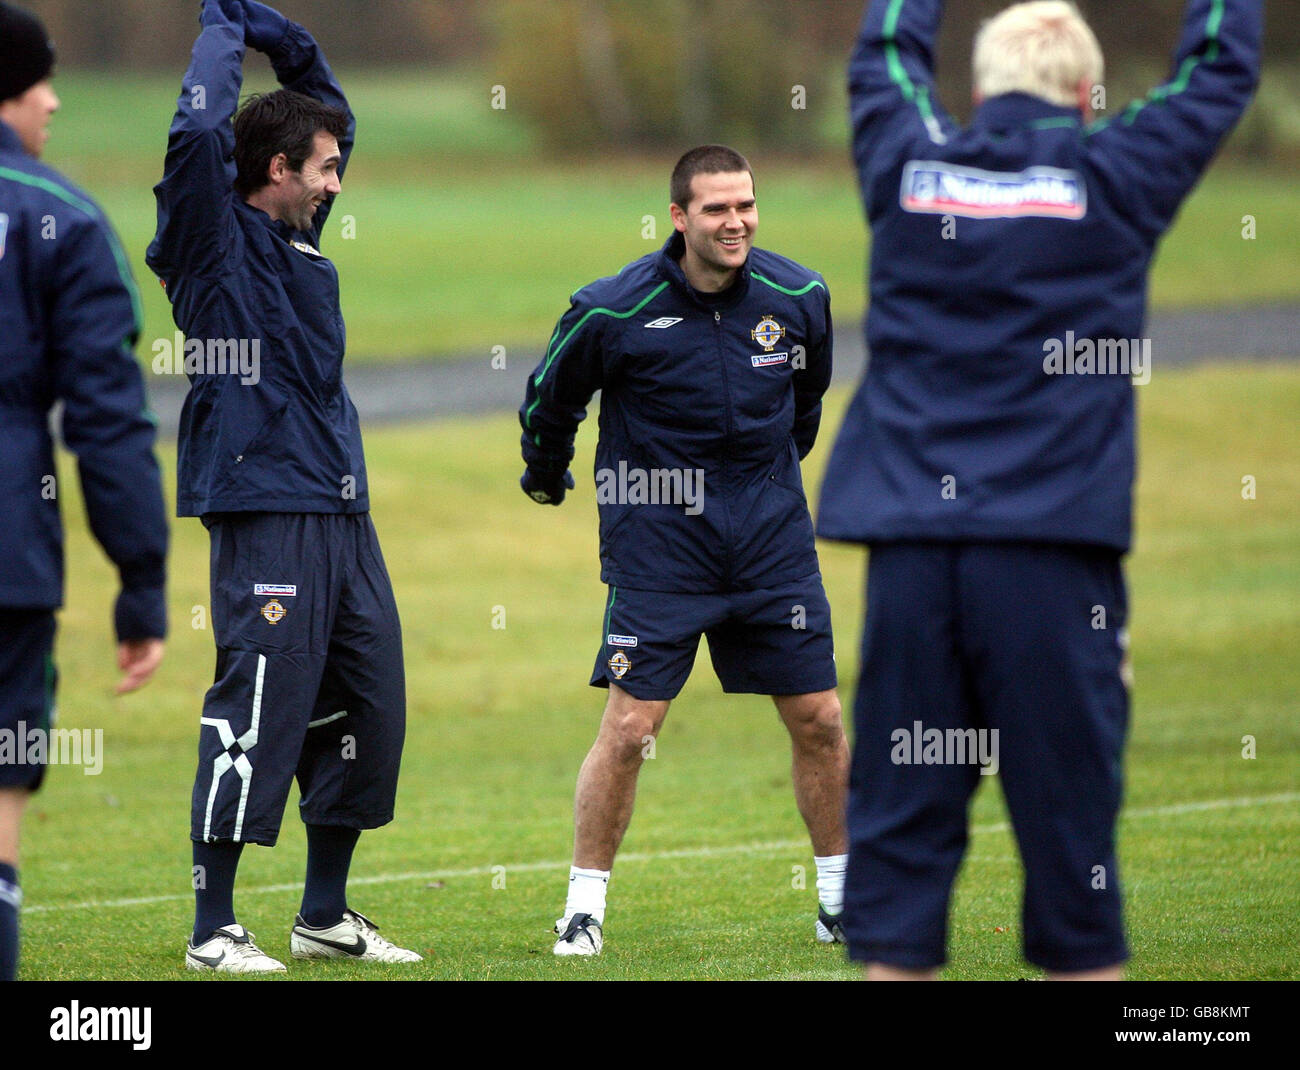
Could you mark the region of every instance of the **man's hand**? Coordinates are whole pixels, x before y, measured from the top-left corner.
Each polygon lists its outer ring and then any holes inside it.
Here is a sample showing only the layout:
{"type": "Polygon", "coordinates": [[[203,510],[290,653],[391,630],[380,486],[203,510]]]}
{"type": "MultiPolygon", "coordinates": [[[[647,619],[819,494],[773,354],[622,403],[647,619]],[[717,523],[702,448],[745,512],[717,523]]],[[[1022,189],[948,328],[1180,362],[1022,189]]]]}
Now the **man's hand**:
{"type": "Polygon", "coordinates": [[[272,8],[255,0],[237,0],[243,7],[245,26],[245,40],[247,45],[261,52],[270,52],[284,37],[290,24],[287,18],[272,8]]]}
{"type": "Polygon", "coordinates": [[[136,690],[146,683],[162,661],[165,645],[162,639],[138,639],[119,642],[117,660],[118,668],[125,674],[116,687],[116,693],[120,695],[136,690]]]}
{"type": "Polygon", "coordinates": [[[244,12],[239,0],[201,0],[200,25],[204,28],[215,25],[230,25],[242,29],[244,25],[244,12]]]}
{"type": "Polygon", "coordinates": [[[574,489],[575,482],[570,472],[566,470],[562,476],[542,473],[527,467],[520,481],[521,487],[528,496],[540,504],[559,505],[563,502],[567,489],[574,489]]]}

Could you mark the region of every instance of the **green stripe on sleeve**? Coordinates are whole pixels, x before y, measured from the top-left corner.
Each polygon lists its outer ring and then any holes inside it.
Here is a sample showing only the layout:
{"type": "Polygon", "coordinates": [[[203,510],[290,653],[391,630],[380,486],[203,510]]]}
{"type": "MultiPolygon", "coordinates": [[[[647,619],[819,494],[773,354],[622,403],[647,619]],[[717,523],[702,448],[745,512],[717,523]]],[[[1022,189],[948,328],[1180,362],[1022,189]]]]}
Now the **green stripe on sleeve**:
{"type": "Polygon", "coordinates": [[[891,0],[883,25],[885,57],[890,76],[906,100],[914,103],[930,131],[938,130],[938,123],[929,98],[928,88],[916,85],[910,78],[901,60],[897,42],[897,28],[904,0],[891,0]]]}
{"type": "MultiPolygon", "coordinates": [[[[660,284],[631,309],[621,312],[601,307],[589,309],[557,344],[554,339],[558,336],[558,329],[552,337],[552,344],[542,368],[535,377],[534,384],[539,388],[553,363],[563,349],[590,317],[599,314],[607,315],[617,319],[626,319],[638,313],[669,285],[666,281],[660,284]]],[[[540,394],[525,412],[525,425],[530,427],[531,415],[540,403],[540,394]]]]}
{"type": "Polygon", "coordinates": [[[119,275],[131,302],[136,333],[143,330],[143,316],[139,294],[125,256],[115,234],[100,210],[91,202],[77,196],[56,183],[42,177],[0,166],[0,178],[43,190],[86,214],[104,226],[110,248],[115,259],[119,275]]]}
{"type": "MultiPolygon", "coordinates": [[[[1176,75],[1171,81],[1155,88],[1146,98],[1133,102],[1125,111],[1120,120],[1126,125],[1132,125],[1141,111],[1151,104],[1161,103],[1185,91],[1196,68],[1205,61],[1214,62],[1218,57],[1220,46],[1219,35],[1224,15],[1224,0],[1214,0],[1206,25],[1206,35],[1208,42],[1204,56],[1190,56],[1182,62],[1176,75]]],[[[1104,128],[1109,123],[1101,123],[1094,126],[1088,133],[1094,133],[1104,128]]]]}
{"type": "Polygon", "coordinates": [[[764,284],[789,296],[801,296],[816,288],[821,288],[825,291],[825,286],[820,280],[814,279],[798,290],[789,289],[780,285],[756,271],[751,271],[751,276],[764,284]]]}

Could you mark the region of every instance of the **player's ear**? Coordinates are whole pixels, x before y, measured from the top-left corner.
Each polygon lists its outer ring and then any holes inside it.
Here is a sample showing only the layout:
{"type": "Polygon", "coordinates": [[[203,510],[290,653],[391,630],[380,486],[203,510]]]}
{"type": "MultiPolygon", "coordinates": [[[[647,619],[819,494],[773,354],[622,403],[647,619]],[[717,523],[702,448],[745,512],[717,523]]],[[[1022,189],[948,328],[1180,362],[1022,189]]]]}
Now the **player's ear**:
{"type": "Polygon", "coordinates": [[[269,181],[275,185],[283,182],[289,169],[288,159],[286,153],[278,153],[269,161],[267,176],[269,181]]]}
{"type": "Polygon", "coordinates": [[[670,216],[676,230],[684,232],[686,228],[687,215],[684,209],[676,203],[670,203],[670,216]]]}
{"type": "Polygon", "coordinates": [[[1092,104],[1092,85],[1089,79],[1085,77],[1080,79],[1077,88],[1077,103],[1085,122],[1091,122],[1095,116],[1092,104]]]}

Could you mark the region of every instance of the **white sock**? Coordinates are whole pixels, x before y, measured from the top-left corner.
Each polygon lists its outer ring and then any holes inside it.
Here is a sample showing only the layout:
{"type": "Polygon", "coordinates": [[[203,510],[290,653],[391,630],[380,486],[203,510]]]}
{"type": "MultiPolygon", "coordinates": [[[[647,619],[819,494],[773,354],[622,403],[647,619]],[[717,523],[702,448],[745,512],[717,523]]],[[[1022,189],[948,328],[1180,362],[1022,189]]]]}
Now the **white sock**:
{"type": "Polygon", "coordinates": [[[817,885],[819,902],[822,908],[828,915],[836,916],[843,912],[844,894],[844,887],[848,858],[847,854],[829,856],[814,856],[817,873],[817,885]]]}
{"type": "Polygon", "coordinates": [[[606,903],[606,891],[611,872],[575,867],[570,867],[569,886],[564,915],[566,919],[577,913],[586,913],[591,915],[599,925],[603,926],[606,903]]]}

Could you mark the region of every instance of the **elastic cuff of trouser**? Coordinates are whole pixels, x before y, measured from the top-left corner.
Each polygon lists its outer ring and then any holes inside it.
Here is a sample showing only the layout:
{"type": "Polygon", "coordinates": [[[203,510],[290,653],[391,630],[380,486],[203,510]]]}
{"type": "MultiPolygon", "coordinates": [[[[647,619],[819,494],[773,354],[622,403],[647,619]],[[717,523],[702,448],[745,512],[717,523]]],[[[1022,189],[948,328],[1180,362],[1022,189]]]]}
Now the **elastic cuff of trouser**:
{"type": "Polygon", "coordinates": [[[1025,947],[1024,956],[1026,961],[1043,970],[1055,973],[1068,973],[1098,970],[1122,965],[1130,959],[1129,949],[1124,946],[1118,948],[1112,947],[1104,949],[1092,949],[1084,951],[1054,952],[1025,947]]]}
{"type": "Polygon", "coordinates": [[[901,969],[922,970],[938,969],[946,965],[946,958],[941,951],[937,956],[933,951],[906,946],[857,943],[850,937],[848,951],[848,956],[852,961],[864,963],[874,963],[901,969]]]}
{"type": "Polygon", "coordinates": [[[394,812],[390,810],[383,814],[374,816],[351,813],[342,814],[335,812],[312,813],[300,812],[300,817],[304,825],[332,826],[362,831],[375,829],[391,823],[394,818],[394,812]]]}
{"type": "Polygon", "coordinates": [[[220,836],[210,836],[206,838],[201,835],[191,834],[191,842],[212,844],[231,843],[237,843],[243,845],[255,845],[267,847],[274,847],[278,839],[278,832],[271,833],[246,833],[236,840],[232,837],[220,836]]]}

